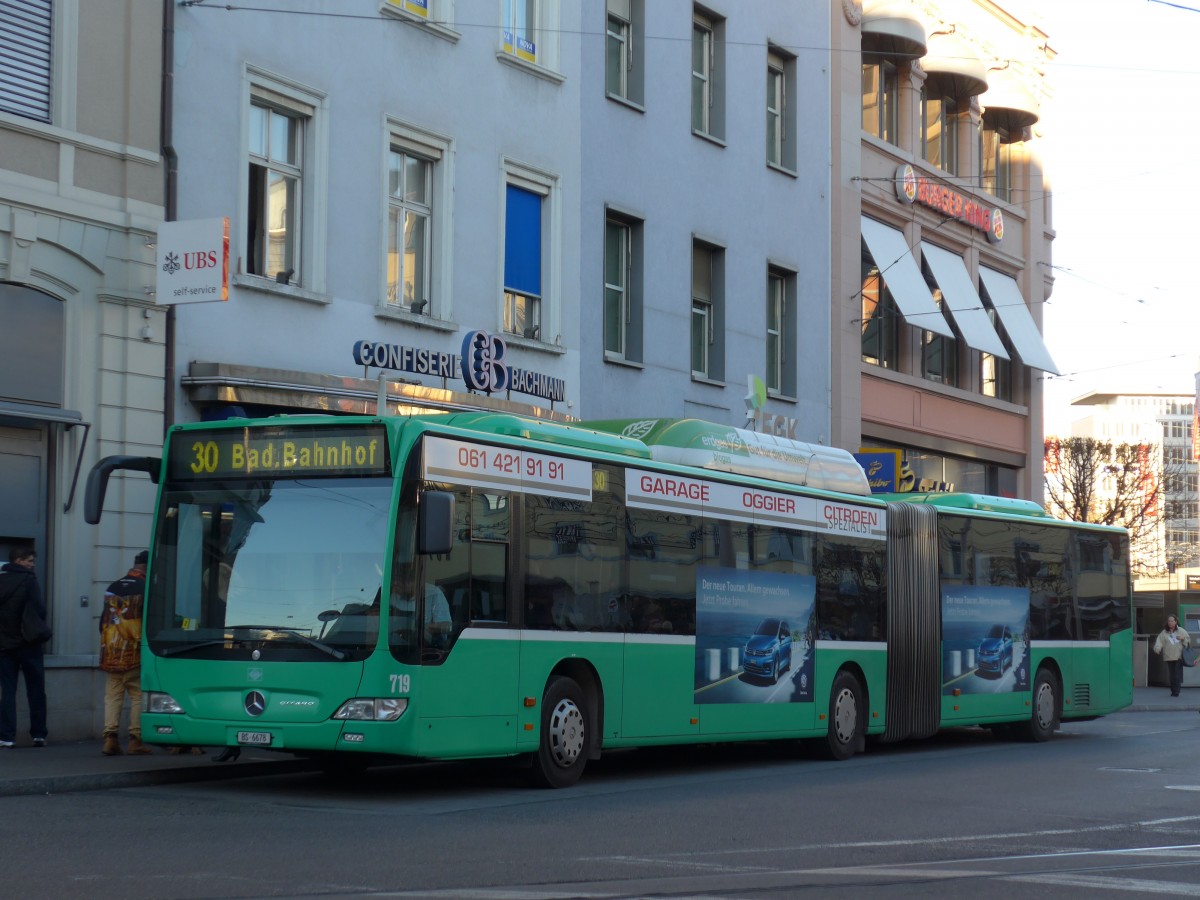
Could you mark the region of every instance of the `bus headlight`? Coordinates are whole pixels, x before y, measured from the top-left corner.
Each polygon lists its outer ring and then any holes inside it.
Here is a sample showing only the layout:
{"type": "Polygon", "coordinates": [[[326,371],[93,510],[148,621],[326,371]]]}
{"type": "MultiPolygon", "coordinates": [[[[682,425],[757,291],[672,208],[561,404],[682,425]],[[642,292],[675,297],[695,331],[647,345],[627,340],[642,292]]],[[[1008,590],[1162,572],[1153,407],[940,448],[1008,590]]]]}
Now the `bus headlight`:
{"type": "Polygon", "coordinates": [[[183,714],[184,710],[168,693],[147,691],[142,693],[142,712],[165,714],[183,714]]]}
{"type": "Polygon", "coordinates": [[[400,718],[407,708],[407,699],[401,698],[355,698],[342,704],[331,718],[337,720],[394,721],[400,718]]]}

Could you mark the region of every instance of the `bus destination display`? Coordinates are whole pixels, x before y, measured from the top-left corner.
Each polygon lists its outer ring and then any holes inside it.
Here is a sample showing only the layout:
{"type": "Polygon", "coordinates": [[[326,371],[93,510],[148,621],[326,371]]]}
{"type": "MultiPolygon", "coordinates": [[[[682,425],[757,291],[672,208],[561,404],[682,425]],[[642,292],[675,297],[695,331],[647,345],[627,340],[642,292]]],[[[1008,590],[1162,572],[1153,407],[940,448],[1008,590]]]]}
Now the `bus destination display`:
{"type": "Polygon", "coordinates": [[[171,480],[186,480],[228,477],[370,475],[386,475],[391,472],[385,429],[370,425],[358,427],[315,428],[308,426],[230,429],[178,432],[172,434],[168,470],[171,480]]]}

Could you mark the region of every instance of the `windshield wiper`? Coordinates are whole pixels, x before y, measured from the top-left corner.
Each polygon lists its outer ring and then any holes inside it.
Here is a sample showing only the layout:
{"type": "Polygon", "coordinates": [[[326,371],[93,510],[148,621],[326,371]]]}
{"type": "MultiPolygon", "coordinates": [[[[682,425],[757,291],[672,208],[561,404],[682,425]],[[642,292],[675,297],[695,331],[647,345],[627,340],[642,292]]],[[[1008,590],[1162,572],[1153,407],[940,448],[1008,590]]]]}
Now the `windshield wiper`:
{"type": "Polygon", "coordinates": [[[340,661],[346,658],[346,653],[309,636],[300,631],[284,627],[274,626],[242,625],[240,626],[227,626],[229,631],[234,632],[241,630],[251,630],[276,632],[293,637],[314,648],[319,650],[340,661]]]}
{"type": "Polygon", "coordinates": [[[163,650],[159,655],[166,657],[191,652],[203,648],[226,644],[228,642],[225,638],[218,640],[207,640],[195,643],[181,644],[169,647],[163,650]]]}

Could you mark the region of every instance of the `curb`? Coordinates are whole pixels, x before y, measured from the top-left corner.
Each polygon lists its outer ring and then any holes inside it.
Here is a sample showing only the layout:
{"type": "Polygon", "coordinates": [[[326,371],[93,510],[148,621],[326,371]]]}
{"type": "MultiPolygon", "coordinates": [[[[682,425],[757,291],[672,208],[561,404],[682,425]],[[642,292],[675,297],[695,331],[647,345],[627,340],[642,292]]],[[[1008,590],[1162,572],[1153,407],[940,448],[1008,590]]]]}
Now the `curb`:
{"type": "Polygon", "coordinates": [[[66,793],[142,786],[223,780],[318,771],[319,767],[310,759],[288,760],[221,764],[204,767],[199,766],[114,773],[35,776],[5,780],[0,779],[0,796],[66,793]]]}

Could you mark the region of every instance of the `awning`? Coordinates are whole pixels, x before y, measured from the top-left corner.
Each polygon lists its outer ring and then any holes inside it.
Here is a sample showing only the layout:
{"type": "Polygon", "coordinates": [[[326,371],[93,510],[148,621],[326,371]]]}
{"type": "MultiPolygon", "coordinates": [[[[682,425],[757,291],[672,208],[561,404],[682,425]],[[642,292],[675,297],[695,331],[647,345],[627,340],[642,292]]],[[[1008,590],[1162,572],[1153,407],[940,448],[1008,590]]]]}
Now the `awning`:
{"type": "Polygon", "coordinates": [[[8,401],[0,401],[0,417],[8,417],[46,421],[64,425],[68,428],[84,424],[80,412],[56,407],[48,407],[31,404],[8,401]]]}
{"type": "Polygon", "coordinates": [[[980,274],[987,297],[996,311],[1018,355],[1026,365],[1053,374],[1060,374],[1044,343],[1042,336],[1026,304],[1015,279],[1008,275],[980,266],[980,274]]]}
{"type": "Polygon", "coordinates": [[[860,219],[862,235],[867,247],[904,318],[911,325],[949,337],[956,336],[935,302],[916,261],[909,249],[903,232],[864,216],[860,219]]]}
{"type": "Polygon", "coordinates": [[[988,89],[983,112],[983,120],[986,127],[994,129],[1006,129],[1017,140],[1015,133],[1036,123],[1040,116],[1040,105],[1012,69],[995,69],[988,73],[988,89]]]}
{"type": "Polygon", "coordinates": [[[904,60],[920,58],[926,54],[926,33],[923,24],[904,7],[888,0],[869,1],[865,7],[861,22],[861,45],[863,54],[881,58],[904,60]]]}
{"type": "Polygon", "coordinates": [[[63,426],[64,432],[80,425],[84,428],[68,498],[63,509],[64,513],[71,509],[82,464],[82,459],[90,431],[91,423],[83,421],[81,412],[54,407],[47,407],[10,401],[0,401],[0,418],[8,417],[43,421],[63,426]]]}
{"type": "Polygon", "coordinates": [[[987,76],[983,63],[966,43],[952,34],[930,36],[927,55],[921,58],[921,67],[927,74],[926,82],[927,90],[931,95],[940,94],[954,98],[967,98],[981,94],[988,90],[987,76]]]}
{"type": "Polygon", "coordinates": [[[1009,355],[993,326],[973,284],[964,262],[958,255],[926,242],[921,244],[923,255],[943,295],[944,301],[943,308],[948,308],[966,344],[975,349],[1006,359],[1009,355]]]}

